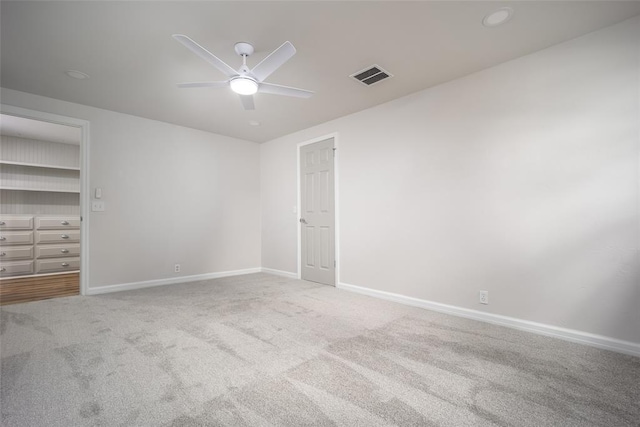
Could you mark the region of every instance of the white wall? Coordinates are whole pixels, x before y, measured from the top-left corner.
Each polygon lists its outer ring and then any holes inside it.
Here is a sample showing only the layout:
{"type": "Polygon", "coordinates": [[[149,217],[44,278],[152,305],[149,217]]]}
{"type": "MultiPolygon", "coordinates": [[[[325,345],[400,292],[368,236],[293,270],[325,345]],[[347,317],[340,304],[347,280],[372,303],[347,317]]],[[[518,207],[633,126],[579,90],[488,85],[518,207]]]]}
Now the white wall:
{"type": "Polygon", "coordinates": [[[90,121],[90,188],[102,187],[106,212],[93,212],[90,219],[89,288],[228,271],[260,267],[259,146],[254,143],[160,122],[10,90],[2,89],[1,98],[4,104],[82,119],[90,121]],[[173,273],[174,263],[181,263],[182,273],[173,273]]]}
{"type": "Polygon", "coordinates": [[[297,222],[291,208],[296,205],[296,143],[338,131],[340,281],[344,283],[640,343],[640,294],[638,185],[639,153],[639,83],[640,17],[626,22],[392,102],[263,144],[261,148],[262,267],[292,272],[297,270],[297,222]],[[479,289],[490,291],[490,306],[477,304],[479,289]]]}

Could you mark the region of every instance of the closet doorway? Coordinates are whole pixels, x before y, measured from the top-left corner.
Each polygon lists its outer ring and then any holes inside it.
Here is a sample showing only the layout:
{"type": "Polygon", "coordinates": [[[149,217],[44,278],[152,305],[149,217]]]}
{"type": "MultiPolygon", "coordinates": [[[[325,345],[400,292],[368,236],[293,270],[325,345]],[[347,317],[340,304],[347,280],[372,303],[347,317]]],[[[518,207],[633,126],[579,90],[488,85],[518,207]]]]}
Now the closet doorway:
{"type": "Polygon", "coordinates": [[[1,305],[82,294],[84,257],[85,233],[82,195],[84,186],[83,159],[88,124],[76,123],[72,119],[2,106],[0,117],[0,301],[1,305]]]}

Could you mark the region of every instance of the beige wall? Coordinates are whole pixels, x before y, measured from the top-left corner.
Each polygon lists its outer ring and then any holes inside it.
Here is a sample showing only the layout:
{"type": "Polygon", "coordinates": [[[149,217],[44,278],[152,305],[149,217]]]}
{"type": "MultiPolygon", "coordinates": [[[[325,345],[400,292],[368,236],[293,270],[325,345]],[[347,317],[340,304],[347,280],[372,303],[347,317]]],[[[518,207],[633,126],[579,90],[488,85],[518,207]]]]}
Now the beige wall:
{"type": "Polygon", "coordinates": [[[296,143],[338,131],[340,282],[640,343],[640,294],[638,184],[640,119],[639,100],[640,18],[623,23],[413,95],[261,145],[262,267],[292,272],[297,270],[297,222],[291,208],[296,205],[296,143]],[[477,291],[482,289],[490,291],[490,306],[478,305],[477,291]]]}
{"type": "Polygon", "coordinates": [[[1,95],[4,104],[82,119],[90,121],[90,188],[101,187],[107,211],[90,213],[90,266],[89,288],[228,271],[260,267],[259,148],[257,144],[156,121],[3,89],[1,95]],[[182,273],[173,273],[174,263],[181,263],[182,273]]]}

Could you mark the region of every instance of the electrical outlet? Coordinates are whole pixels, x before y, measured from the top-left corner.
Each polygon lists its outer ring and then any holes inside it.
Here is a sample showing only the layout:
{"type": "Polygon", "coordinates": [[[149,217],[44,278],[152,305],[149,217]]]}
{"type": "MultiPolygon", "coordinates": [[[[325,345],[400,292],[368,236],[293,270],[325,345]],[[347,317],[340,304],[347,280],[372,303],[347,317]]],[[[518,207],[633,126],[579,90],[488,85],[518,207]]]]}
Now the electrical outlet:
{"type": "Polygon", "coordinates": [[[481,290],[483,291],[479,291],[479,303],[484,304],[489,304],[489,292],[485,290],[481,290]]]}
{"type": "Polygon", "coordinates": [[[94,212],[101,212],[105,211],[105,202],[103,201],[99,201],[95,200],[91,202],[91,211],[94,212]]]}
{"type": "Polygon", "coordinates": [[[175,264],[174,268],[174,272],[179,273],[181,270],[181,265],[179,264],[175,264]]]}

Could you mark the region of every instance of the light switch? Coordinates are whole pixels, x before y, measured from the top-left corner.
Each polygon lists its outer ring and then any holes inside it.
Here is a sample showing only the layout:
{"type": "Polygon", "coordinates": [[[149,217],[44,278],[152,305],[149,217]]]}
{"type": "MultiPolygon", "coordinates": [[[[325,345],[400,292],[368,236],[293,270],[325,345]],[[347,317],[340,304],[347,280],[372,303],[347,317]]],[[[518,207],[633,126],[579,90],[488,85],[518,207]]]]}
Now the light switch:
{"type": "Polygon", "coordinates": [[[95,198],[97,199],[101,199],[102,195],[102,189],[100,187],[96,187],[95,190],[95,198]]]}
{"type": "Polygon", "coordinates": [[[103,201],[95,201],[95,200],[91,202],[91,211],[96,212],[101,212],[105,211],[105,202],[103,201]]]}

